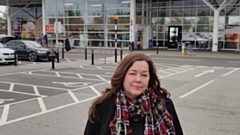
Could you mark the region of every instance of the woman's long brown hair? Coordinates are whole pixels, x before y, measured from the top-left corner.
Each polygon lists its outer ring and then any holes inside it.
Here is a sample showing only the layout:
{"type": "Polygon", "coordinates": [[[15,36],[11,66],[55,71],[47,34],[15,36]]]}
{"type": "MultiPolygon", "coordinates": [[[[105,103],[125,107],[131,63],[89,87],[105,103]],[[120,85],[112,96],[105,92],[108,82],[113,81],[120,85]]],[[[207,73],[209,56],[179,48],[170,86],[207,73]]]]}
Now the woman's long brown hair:
{"type": "Polygon", "coordinates": [[[166,96],[170,96],[170,93],[165,89],[161,87],[160,82],[157,75],[155,66],[154,66],[153,62],[150,57],[143,53],[139,52],[133,52],[125,57],[120,63],[117,67],[111,79],[111,88],[106,88],[102,95],[95,100],[93,102],[89,110],[88,115],[90,121],[94,123],[94,121],[98,119],[98,116],[96,112],[96,106],[112,96],[117,93],[118,90],[123,89],[123,82],[126,74],[129,69],[133,64],[134,62],[139,61],[145,61],[148,63],[149,69],[150,78],[148,86],[148,88],[150,87],[154,89],[155,93],[159,95],[162,94],[166,96]]]}

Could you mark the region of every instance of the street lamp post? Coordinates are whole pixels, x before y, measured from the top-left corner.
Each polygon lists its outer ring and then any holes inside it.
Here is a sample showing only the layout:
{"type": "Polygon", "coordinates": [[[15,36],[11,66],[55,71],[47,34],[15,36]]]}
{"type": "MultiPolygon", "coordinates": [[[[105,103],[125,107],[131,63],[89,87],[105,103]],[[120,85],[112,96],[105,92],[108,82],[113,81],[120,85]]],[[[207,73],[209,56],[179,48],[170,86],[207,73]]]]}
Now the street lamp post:
{"type": "Polygon", "coordinates": [[[102,4],[102,10],[104,25],[104,49],[105,47],[104,52],[104,62],[106,65],[106,55],[107,41],[108,37],[107,30],[107,14],[105,4],[102,4]]]}
{"type": "Polygon", "coordinates": [[[133,19],[130,19],[130,46],[131,50],[129,51],[133,51],[133,47],[134,47],[133,43],[133,39],[132,36],[133,38],[132,34],[133,36],[132,30],[133,28],[132,27],[133,19]]]}
{"type": "Polygon", "coordinates": [[[115,63],[117,63],[117,24],[118,16],[116,15],[114,15],[115,25],[115,63]]]}

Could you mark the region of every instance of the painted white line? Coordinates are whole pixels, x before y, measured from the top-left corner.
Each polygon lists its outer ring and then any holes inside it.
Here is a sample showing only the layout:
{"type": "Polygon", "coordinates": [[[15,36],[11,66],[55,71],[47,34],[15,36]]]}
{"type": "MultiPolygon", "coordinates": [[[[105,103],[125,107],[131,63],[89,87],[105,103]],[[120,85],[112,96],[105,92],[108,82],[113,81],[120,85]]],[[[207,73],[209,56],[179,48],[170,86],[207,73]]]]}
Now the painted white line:
{"type": "Polygon", "coordinates": [[[4,105],[3,111],[0,122],[0,126],[5,124],[7,121],[8,116],[9,112],[10,105],[8,104],[9,105],[4,105]]]}
{"type": "Polygon", "coordinates": [[[98,91],[92,86],[89,87],[94,91],[92,92],[94,92],[99,96],[102,94],[98,91]]]}
{"type": "MultiPolygon", "coordinates": [[[[48,77],[53,77],[56,78],[57,76],[54,75],[47,75],[47,74],[37,74],[37,73],[35,73],[31,75],[35,75],[35,76],[48,76],[48,77]]],[[[61,77],[61,78],[67,78],[67,79],[82,79],[78,77],[69,77],[69,76],[58,76],[58,77],[61,77]]],[[[90,81],[100,81],[99,79],[92,79],[92,78],[83,78],[84,80],[90,80],[90,81]]],[[[75,73],[72,73],[75,74],[75,73]]],[[[59,73],[59,72],[58,72],[59,73]]],[[[60,74],[59,74],[60,75],[60,74]]],[[[94,76],[95,76],[95,75],[94,76]]]]}
{"type": "Polygon", "coordinates": [[[68,92],[74,101],[75,102],[79,102],[78,98],[76,96],[73,92],[69,90],[68,92]]]}
{"type": "Polygon", "coordinates": [[[166,60],[179,61],[195,61],[198,62],[203,60],[196,59],[192,60],[194,59],[178,59],[164,58],[151,58],[153,59],[166,60]]]}
{"type": "Polygon", "coordinates": [[[9,91],[13,91],[14,89],[14,83],[11,83],[9,89],[9,91]]]}
{"type": "Polygon", "coordinates": [[[172,70],[176,69],[177,71],[182,70],[180,71],[186,70],[186,68],[182,68],[174,66],[163,66],[161,69],[174,69],[172,70]],[[168,68],[166,68],[166,67],[167,67],[168,68]]]}
{"type": "Polygon", "coordinates": [[[44,102],[42,98],[37,98],[40,108],[41,108],[41,112],[43,112],[43,113],[47,111],[47,109],[44,102]]]}
{"type": "MultiPolygon", "coordinates": [[[[37,86],[38,87],[51,89],[62,90],[66,91],[70,89],[63,88],[51,87],[44,86],[36,85],[34,86],[37,86]]],[[[29,84],[17,83],[14,84],[17,85],[15,84],[25,86],[31,86],[32,88],[33,85],[29,84]]],[[[5,83],[9,84],[13,82],[0,81],[0,83],[5,83]]],[[[20,91],[19,93],[21,93],[20,91]]],[[[30,95],[30,94],[29,93],[29,95],[30,95]]]]}
{"type": "Polygon", "coordinates": [[[197,68],[210,68],[207,66],[194,66],[197,68]]]}
{"type": "MultiPolygon", "coordinates": [[[[11,93],[21,94],[33,96],[37,96],[34,94],[28,93],[15,91],[11,91],[11,93]]],[[[0,91],[5,92],[10,92],[7,90],[0,89],[0,91]]],[[[40,96],[44,96],[46,95],[42,95],[40,96]]]]}
{"type": "Polygon", "coordinates": [[[201,89],[214,82],[214,80],[211,80],[211,81],[204,84],[199,87],[198,87],[195,89],[179,97],[180,98],[184,98],[190,95],[191,94],[192,94],[197,91],[201,89]]]}
{"type": "Polygon", "coordinates": [[[55,108],[49,110],[45,112],[42,112],[31,115],[29,115],[25,117],[23,117],[16,119],[8,121],[5,123],[3,124],[5,125],[20,121],[31,118],[42,115],[43,114],[48,113],[62,109],[72,106],[78,104],[83,103],[94,99],[99,96],[94,96],[96,97],[93,97],[79,101],[80,102],[76,102],[62,106],[55,108]]]}
{"type": "Polygon", "coordinates": [[[83,79],[83,77],[79,74],[76,75],[81,79],[83,79]]]}
{"type": "Polygon", "coordinates": [[[235,68],[237,69],[234,69],[231,71],[221,76],[223,76],[224,77],[237,71],[238,69],[239,71],[239,68],[235,68]]]}
{"type": "Polygon", "coordinates": [[[163,70],[157,70],[157,72],[163,72],[161,73],[172,74],[163,70]]]}
{"type": "Polygon", "coordinates": [[[211,68],[218,69],[223,69],[225,67],[213,67],[211,68]]]}
{"type": "Polygon", "coordinates": [[[196,66],[193,65],[184,65],[181,67],[186,68],[191,68],[196,66]]]}
{"type": "Polygon", "coordinates": [[[81,65],[78,67],[83,68],[85,68],[81,65]]]}
{"type": "Polygon", "coordinates": [[[102,68],[115,69],[117,67],[115,66],[101,66],[103,65],[99,66],[102,68]]]}
{"type": "MultiPolygon", "coordinates": [[[[47,110],[47,109],[44,102],[42,98],[37,98],[38,102],[42,112],[46,112],[47,110]]],[[[41,96],[40,95],[38,88],[35,86],[33,86],[34,91],[37,96],[41,96]]]]}
{"type": "Polygon", "coordinates": [[[177,72],[179,71],[177,70],[175,70],[173,69],[168,68],[166,69],[165,70],[176,73],[177,72]]]}
{"type": "Polygon", "coordinates": [[[240,63],[240,61],[229,61],[229,63],[240,63]]]}
{"type": "Polygon", "coordinates": [[[95,75],[103,81],[107,81],[107,80],[99,75],[95,75]]]}
{"type": "Polygon", "coordinates": [[[57,72],[54,73],[59,77],[61,77],[61,75],[57,72]]]}
{"type": "Polygon", "coordinates": [[[66,58],[63,58],[69,62],[72,62],[70,59],[66,58]]]}
{"type": "MultiPolygon", "coordinates": [[[[82,68],[94,70],[95,70],[98,68],[85,67],[79,67],[82,68]]],[[[112,71],[114,69],[98,69],[99,70],[107,70],[110,71],[108,70],[112,71]]],[[[73,67],[76,68],[78,67],[73,67]]]]}
{"type": "Polygon", "coordinates": [[[33,86],[34,93],[38,96],[40,96],[40,94],[37,87],[35,86],[33,86]]]}
{"type": "MultiPolygon", "coordinates": [[[[92,74],[82,73],[78,73],[76,74],[82,75],[95,76],[96,76],[96,74],[92,74]]],[[[75,74],[77,73],[68,72],[64,72],[60,71],[62,72],[57,72],[60,73],[71,74],[75,74]]],[[[110,77],[112,76],[104,75],[100,75],[106,77],[110,77]]],[[[43,71],[46,72],[53,72],[51,71],[43,71]]],[[[110,72],[105,72],[110,74],[112,73],[110,72]]]]}
{"type": "Polygon", "coordinates": [[[195,77],[199,77],[209,73],[214,73],[214,70],[208,70],[206,71],[205,71],[201,73],[194,76],[195,77]]]}
{"type": "Polygon", "coordinates": [[[91,86],[96,86],[108,83],[109,82],[104,82],[100,83],[88,86],[74,89],[71,91],[75,91],[83,89],[88,88],[91,86]]]}
{"type": "Polygon", "coordinates": [[[30,71],[27,73],[32,74],[32,72],[30,71]]]}
{"type": "MultiPolygon", "coordinates": [[[[9,73],[5,74],[1,74],[0,76],[6,76],[20,74],[25,73],[26,75],[27,72],[24,72],[20,71],[22,72],[9,73]]],[[[46,69],[42,70],[33,70],[28,72],[30,72],[44,71],[46,71],[46,69]]],[[[59,69],[61,68],[60,66],[59,69]]],[[[67,67],[62,67],[65,68],[67,67]]],[[[48,63],[47,62],[47,64],[48,64],[48,63]]],[[[21,67],[22,67],[22,66],[21,65],[21,67]]]]}
{"type": "Polygon", "coordinates": [[[98,66],[94,66],[99,69],[104,69],[98,66]]]}
{"type": "Polygon", "coordinates": [[[162,78],[164,78],[175,75],[179,74],[193,70],[193,68],[190,68],[190,69],[180,72],[172,74],[166,75],[167,76],[162,76],[162,78]]]}
{"type": "MultiPolygon", "coordinates": [[[[38,98],[34,98],[26,100],[19,101],[17,102],[9,103],[10,107],[12,105],[14,105],[27,102],[35,100],[40,97],[36,97],[38,98]]],[[[3,107],[4,105],[1,106],[0,104],[0,107],[3,107]]]]}

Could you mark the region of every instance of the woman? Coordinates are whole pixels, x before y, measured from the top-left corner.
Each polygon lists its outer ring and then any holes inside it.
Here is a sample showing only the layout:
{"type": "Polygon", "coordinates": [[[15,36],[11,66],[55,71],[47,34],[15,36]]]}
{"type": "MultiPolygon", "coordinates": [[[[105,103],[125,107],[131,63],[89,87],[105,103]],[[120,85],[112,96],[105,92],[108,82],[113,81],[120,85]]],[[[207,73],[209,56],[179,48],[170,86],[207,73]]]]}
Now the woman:
{"type": "Polygon", "coordinates": [[[87,124],[85,130],[84,135],[181,135],[183,134],[173,103],[169,97],[170,95],[168,91],[160,86],[160,82],[157,75],[153,62],[148,56],[142,53],[138,52],[134,52],[126,56],[121,62],[116,69],[111,79],[111,88],[107,88],[100,97],[97,98],[92,104],[89,110],[89,116],[87,124]]]}

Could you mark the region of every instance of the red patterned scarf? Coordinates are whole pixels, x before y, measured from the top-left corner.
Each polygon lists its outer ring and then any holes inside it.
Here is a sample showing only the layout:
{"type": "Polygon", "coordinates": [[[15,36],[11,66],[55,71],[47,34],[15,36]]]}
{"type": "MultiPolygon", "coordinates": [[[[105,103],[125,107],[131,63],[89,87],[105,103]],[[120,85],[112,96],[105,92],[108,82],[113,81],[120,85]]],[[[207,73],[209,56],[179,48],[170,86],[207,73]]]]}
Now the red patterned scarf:
{"type": "Polygon", "coordinates": [[[124,91],[122,90],[119,91],[115,100],[116,109],[114,118],[112,120],[109,125],[111,133],[111,135],[132,135],[132,131],[129,120],[132,118],[135,122],[143,118],[145,119],[145,124],[144,135],[175,135],[175,130],[173,124],[173,119],[171,115],[167,110],[165,101],[159,96],[155,94],[154,90],[150,88],[151,89],[148,89],[138,98],[136,103],[134,103],[127,97],[126,96],[124,91]]]}

